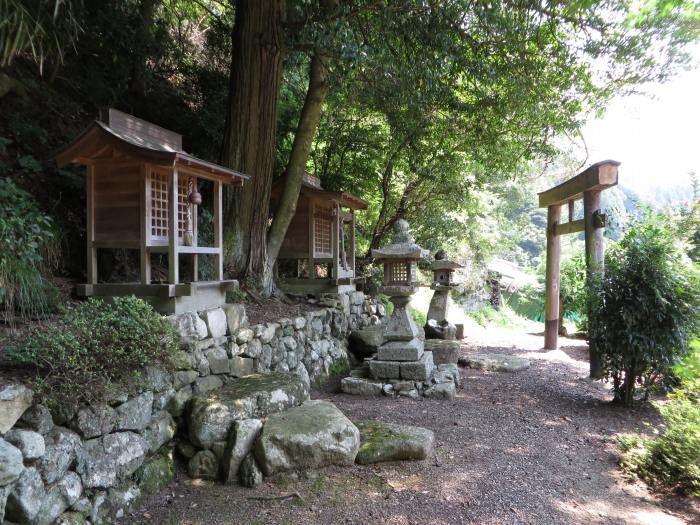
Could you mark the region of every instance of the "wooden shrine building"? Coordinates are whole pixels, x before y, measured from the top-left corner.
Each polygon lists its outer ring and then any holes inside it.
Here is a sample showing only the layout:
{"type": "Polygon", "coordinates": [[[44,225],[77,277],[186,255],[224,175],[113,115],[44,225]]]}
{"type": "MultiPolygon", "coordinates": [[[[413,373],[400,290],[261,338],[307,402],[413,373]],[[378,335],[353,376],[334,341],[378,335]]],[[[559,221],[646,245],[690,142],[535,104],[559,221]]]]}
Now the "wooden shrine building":
{"type": "Polygon", "coordinates": [[[225,292],[236,287],[238,282],[223,279],[222,204],[222,184],[243,184],[247,176],[230,169],[194,157],[183,152],[181,135],[114,109],[107,109],[73,141],[55,156],[59,167],[72,163],[86,165],[87,217],[87,283],[78,286],[78,294],[84,296],[108,296],[135,295],[149,301],[155,308],[164,313],[177,313],[217,306],[225,302],[225,292]],[[140,282],[119,283],[98,281],[97,254],[98,249],[131,249],[139,251],[140,282]],[[199,244],[197,208],[206,205],[213,216],[213,227],[208,221],[206,237],[212,241],[203,246],[199,244]],[[153,254],[163,254],[162,259],[167,259],[167,278],[152,279],[151,260],[153,254]],[[200,256],[210,256],[209,280],[199,280],[200,256]],[[191,278],[184,283],[181,274],[182,258],[188,258],[187,264],[191,278]],[[207,196],[204,203],[199,188],[207,196]]]}
{"type": "MultiPolygon", "coordinates": [[[[324,190],[318,178],[305,172],[295,214],[291,221],[279,253],[277,264],[278,285],[285,291],[292,293],[314,293],[347,291],[355,288],[355,210],[367,210],[367,203],[354,195],[345,192],[324,190]]],[[[275,181],[272,188],[271,209],[276,210],[284,189],[285,179],[283,177],[275,181]]]]}

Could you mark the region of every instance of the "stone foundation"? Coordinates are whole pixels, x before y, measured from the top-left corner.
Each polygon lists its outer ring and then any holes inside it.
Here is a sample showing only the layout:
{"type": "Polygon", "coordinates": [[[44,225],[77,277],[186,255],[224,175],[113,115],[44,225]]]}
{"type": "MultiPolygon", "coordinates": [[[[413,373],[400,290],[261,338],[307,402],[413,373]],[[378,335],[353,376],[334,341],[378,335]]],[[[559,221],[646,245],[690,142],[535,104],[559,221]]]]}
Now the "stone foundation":
{"type": "MultiPolygon", "coordinates": [[[[153,367],[146,369],[147,389],[136,396],[118,396],[109,404],[97,406],[63,406],[51,413],[46,407],[33,403],[31,390],[19,384],[0,385],[0,520],[17,524],[81,523],[108,523],[122,518],[148,494],[158,491],[173,478],[173,444],[178,443],[178,451],[187,458],[201,452],[192,469],[202,471],[215,459],[226,458],[248,479],[256,479],[259,473],[249,457],[242,458],[236,447],[236,438],[217,436],[210,444],[206,430],[196,429],[195,435],[206,440],[195,447],[182,437],[193,434],[186,424],[193,398],[220,390],[235,390],[240,377],[275,372],[294,375],[295,384],[303,385],[303,399],[308,398],[309,384],[322,381],[329,373],[348,365],[347,338],[349,332],[382,322],[384,310],[361,292],[324,296],[318,302],[319,309],[294,318],[250,327],[243,306],[235,304],[196,313],[187,313],[169,317],[181,334],[182,346],[174,360],[174,371],[167,371],[153,367]]],[[[253,421],[262,411],[260,397],[256,397],[256,407],[231,415],[231,422],[241,436],[254,431],[238,421],[253,421]]],[[[286,400],[273,389],[265,409],[296,405],[304,399],[286,400]]]]}

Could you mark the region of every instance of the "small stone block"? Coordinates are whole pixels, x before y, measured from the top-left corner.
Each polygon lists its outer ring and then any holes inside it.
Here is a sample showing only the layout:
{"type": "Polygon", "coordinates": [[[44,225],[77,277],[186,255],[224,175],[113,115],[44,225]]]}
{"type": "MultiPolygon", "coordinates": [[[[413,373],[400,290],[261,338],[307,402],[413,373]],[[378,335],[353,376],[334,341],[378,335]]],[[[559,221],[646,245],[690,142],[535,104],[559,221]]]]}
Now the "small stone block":
{"type": "Polygon", "coordinates": [[[454,365],[458,362],[460,350],[460,346],[459,342],[452,340],[430,339],[425,341],[425,350],[433,353],[434,364],[436,365],[453,363],[454,365]]]}
{"type": "Polygon", "coordinates": [[[380,379],[386,378],[387,379],[400,379],[400,361],[391,361],[371,360],[369,363],[370,374],[373,378],[380,379]]]}
{"type": "Polygon", "coordinates": [[[401,378],[419,381],[428,381],[432,373],[434,366],[433,361],[432,352],[425,352],[419,360],[410,362],[401,362],[401,378]]]}
{"type": "Polygon", "coordinates": [[[368,379],[353,377],[344,377],[341,382],[341,391],[347,394],[370,396],[377,396],[382,395],[382,382],[368,379]]]}
{"type": "Polygon", "coordinates": [[[389,341],[380,346],[377,353],[377,359],[384,361],[418,361],[424,353],[424,342],[416,338],[410,341],[389,341]]]}

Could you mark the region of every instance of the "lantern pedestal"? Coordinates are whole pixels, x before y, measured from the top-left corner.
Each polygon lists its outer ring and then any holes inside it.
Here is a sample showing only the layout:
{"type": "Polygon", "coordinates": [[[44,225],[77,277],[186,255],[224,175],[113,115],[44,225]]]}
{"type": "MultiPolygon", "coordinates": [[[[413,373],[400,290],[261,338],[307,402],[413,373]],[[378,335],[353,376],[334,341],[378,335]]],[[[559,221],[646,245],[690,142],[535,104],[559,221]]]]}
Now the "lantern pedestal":
{"type": "Polygon", "coordinates": [[[435,260],[432,265],[433,275],[433,282],[430,286],[434,291],[427,314],[427,321],[425,327],[426,339],[441,339],[454,340],[456,337],[456,326],[447,320],[447,314],[451,301],[450,292],[458,286],[454,281],[454,271],[463,266],[453,261],[447,260],[445,252],[441,250],[435,254],[435,260]]]}

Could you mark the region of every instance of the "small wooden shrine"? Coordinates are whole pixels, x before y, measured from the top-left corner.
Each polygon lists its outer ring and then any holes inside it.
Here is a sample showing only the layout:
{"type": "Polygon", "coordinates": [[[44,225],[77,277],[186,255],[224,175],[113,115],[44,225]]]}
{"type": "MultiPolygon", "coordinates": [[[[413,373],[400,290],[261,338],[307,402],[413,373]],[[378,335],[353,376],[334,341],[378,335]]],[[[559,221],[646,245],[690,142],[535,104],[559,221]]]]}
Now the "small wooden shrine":
{"type": "MultiPolygon", "coordinates": [[[[305,172],[295,214],[289,226],[278,257],[277,266],[278,284],[282,290],[292,293],[328,293],[354,290],[357,280],[355,274],[355,210],[363,210],[367,208],[366,202],[350,193],[323,189],[318,178],[305,172]]],[[[285,180],[283,176],[273,184],[271,196],[271,207],[274,211],[279,203],[284,188],[285,180]]]]}
{"type": "Polygon", "coordinates": [[[55,156],[59,167],[73,163],[87,166],[87,283],[78,286],[77,293],[83,296],[109,296],[136,295],[147,300],[163,313],[177,313],[216,306],[225,303],[225,291],[236,288],[237,281],[223,279],[222,184],[242,184],[247,176],[230,169],[194,157],[183,152],[181,135],[111,108],[101,112],[100,117],[55,156]],[[98,282],[97,249],[134,249],[139,251],[140,269],[140,282],[130,283],[98,282]],[[198,244],[198,206],[202,204],[202,195],[197,188],[206,184],[209,209],[213,216],[213,230],[206,236],[213,240],[207,247],[198,244]],[[168,280],[154,281],[151,274],[151,254],[167,254],[168,280]],[[213,256],[213,280],[199,281],[199,256],[213,256]],[[188,257],[191,279],[182,283],[180,268],[181,257],[188,257]]]}

